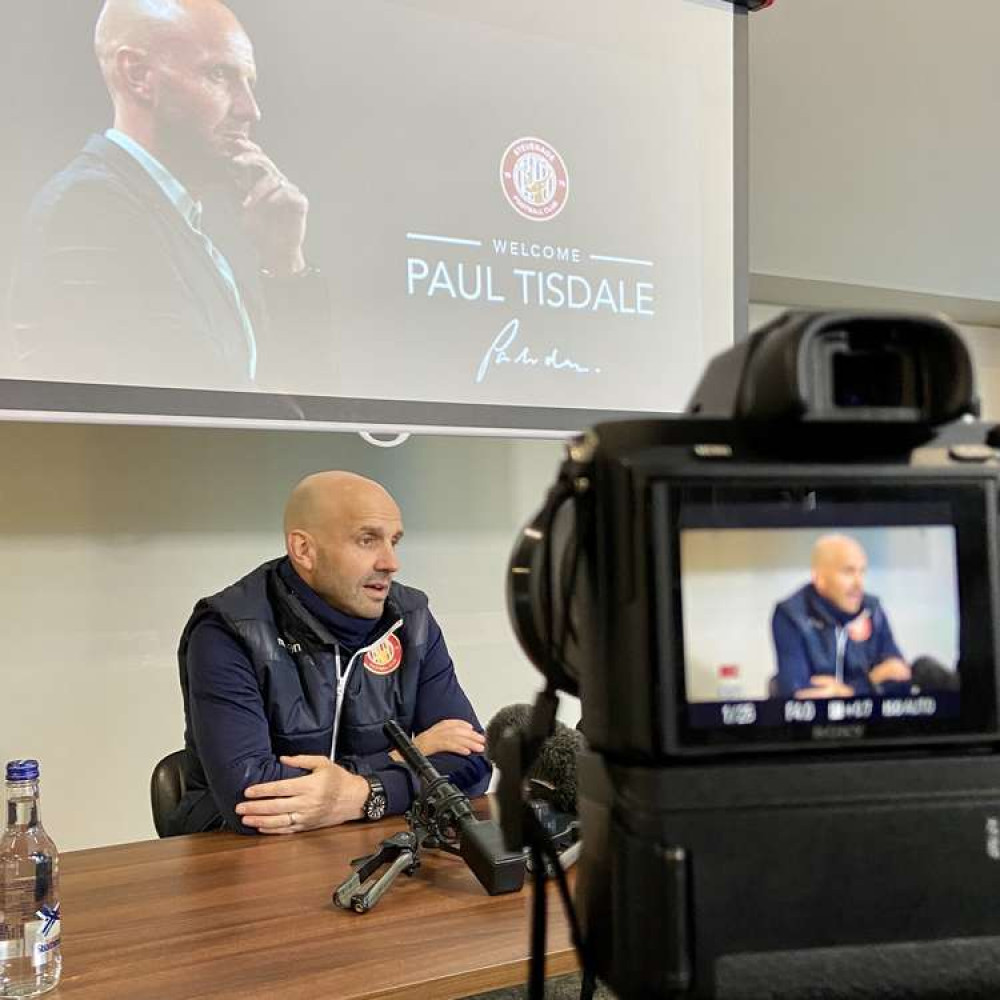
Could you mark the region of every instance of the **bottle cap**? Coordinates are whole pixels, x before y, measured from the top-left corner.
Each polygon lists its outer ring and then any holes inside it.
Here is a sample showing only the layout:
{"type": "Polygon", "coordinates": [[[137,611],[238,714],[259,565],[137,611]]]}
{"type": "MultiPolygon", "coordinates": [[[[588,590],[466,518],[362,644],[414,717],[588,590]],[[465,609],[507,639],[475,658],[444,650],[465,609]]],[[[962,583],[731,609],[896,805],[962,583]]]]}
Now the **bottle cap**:
{"type": "Polygon", "coordinates": [[[31,781],[36,780],[39,776],[39,765],[37,760],[33,759],[18,759],[9,761],[6,766],[6,779],[8,782],[15,781],[31,781]]]}

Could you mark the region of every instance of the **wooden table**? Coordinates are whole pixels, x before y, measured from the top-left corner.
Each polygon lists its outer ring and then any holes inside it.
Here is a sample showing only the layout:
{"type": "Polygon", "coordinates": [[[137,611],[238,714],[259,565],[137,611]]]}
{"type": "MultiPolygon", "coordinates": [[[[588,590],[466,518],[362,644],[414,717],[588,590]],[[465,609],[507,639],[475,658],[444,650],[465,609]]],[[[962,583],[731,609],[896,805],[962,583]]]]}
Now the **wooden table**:
{"type": "MultiPolygon", "coordinates": [[[[382,838],[406,827],[400,818],[373,824],[358,824],[286,837],[246,837],[229,833],[204,834],[66,853],[61,857],[61,892],[64,965],[62,983],[48,996],[76,1000],[188,1000],[199,998],[311,1000],[365,997],[454,998],[527,981],[531,884],[519,893],[488,897],[461,859],[425,850],[420,870],[411,878],[401,876],[373,910],[363,915],[337,909],[331,902],[332,889],[348,874],[350,859],[372,852],[382,838]]],[[[558,975],[578,968],[556,887],[550,885],[546,975],[558,975]]]]}

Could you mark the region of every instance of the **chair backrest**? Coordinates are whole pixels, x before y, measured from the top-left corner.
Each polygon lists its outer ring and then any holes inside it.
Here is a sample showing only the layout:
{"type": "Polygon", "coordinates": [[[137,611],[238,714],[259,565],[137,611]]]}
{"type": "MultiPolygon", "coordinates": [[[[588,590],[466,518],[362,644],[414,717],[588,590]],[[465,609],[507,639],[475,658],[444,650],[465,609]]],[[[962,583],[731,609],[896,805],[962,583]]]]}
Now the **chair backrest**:
{"type": "Polygon", "coordinates": [[[154,826],[159,837],[166,837],[166,819],[184,794],[186,787],[184,771],[185,750],[178,750],[163,757],[155,766],[152,773],[150,785],[150,795],[154,826]]]}

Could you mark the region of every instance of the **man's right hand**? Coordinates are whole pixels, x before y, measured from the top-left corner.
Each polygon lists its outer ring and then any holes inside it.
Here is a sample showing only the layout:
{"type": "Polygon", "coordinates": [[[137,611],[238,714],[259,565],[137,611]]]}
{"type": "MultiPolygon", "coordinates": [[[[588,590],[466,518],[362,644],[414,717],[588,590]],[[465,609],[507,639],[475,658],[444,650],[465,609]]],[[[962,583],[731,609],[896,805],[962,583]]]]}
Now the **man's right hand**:
{"type": "MultiPolygon", "coordinates": [[[[466,721],[461,719],[444,719],[413,738],[413,743],[425,756],[445,752],[455,753],[468,756],[473,753],[482,753],[485,749],[485,738],[466,721]]],[[[402,758],[397,750],[392,750],[389,757],[398,762],[402,762],[402,758]]]]}
{"type": "Polygon", "coordinates": [[[280,763],[311,772],[305,775],[250,786],[244,790],[244,799],[234,810],[244,824],[263,834],[287,834],[336,825],[362,817],[370,787],[364,778],[348,771],[323,755],[280,756],[280,763]]]}
{"type": "Polygon", "coordinates": [[[303,250],[309,206],[308,198],[278,168],[270,157],[255,143],[246,137],[235,140],[236,153],[229,161],[237,179],[237,186],[243,195],[242,207],[248,230],[256,246],[263,267],[276,276],[287,277],[304,270],[306,266],[303,250]]]}
{"type": "Polygon", "coordinates": [[[854,697],[854,688],[844,684],[831,675],[813,675],[810,679],[810,687],[795,691],[794,695],[795,699],[824,699],[836,697],[854,697]]]}

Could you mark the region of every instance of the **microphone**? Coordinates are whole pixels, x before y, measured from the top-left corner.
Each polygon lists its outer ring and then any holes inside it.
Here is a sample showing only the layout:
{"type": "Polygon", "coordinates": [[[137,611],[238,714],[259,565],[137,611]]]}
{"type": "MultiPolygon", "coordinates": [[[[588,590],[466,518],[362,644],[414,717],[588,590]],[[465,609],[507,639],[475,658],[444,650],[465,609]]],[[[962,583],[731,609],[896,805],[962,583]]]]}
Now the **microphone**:
{"type": "MultiPolygon", "coordinates": [[[[389,720],[384,725],[383,730],[385,734],[391,741],[406,763],[425,787],[430,786],[435,782],[444,782],[443,777],[433,766],[429,760],[406,735],[395,720],[389,720]]],[[[471,813],[471,806],[467,806],[466,814],[471,813]]]]}
{"type": "Polygon", "coordinates": [[[488,759],[493,763],[497,763],[496,756],[500,741],[506,732],[511,728],[521,732],[528,727],[533,709],[531,705],[524,703],[517,703],[500,708],[487,725],[485,731],[486,746],[485,753],[488,759]]]}
{"type": "Polygon", "coordinates": [[[960,679],[957,671],[949,670],[933,657],[927,656],[920,656],[911,665],[911,676],[912,684],[921,691],[927,691],[956,692],[960,690],[960,679]]]}
{"type": "Polygon", "coordinates": [[[543,743],[538,756],[527,775],[533,794],[550,802],[554,808],[566,813],[577,814],[577,755],[585,749],[586,744],[582,733],[557,722],[555,733],[543,743]]]}
{"type": "Polygon", "coordinates": [[[421,782],[421,791],[415,800],[408,817],[435,839],[437,846],[461,856],[489,895],[494,895],[521,890],[525,869],[523,854],[506,850],[499,826],[494,821],[477,819],[467,795],[440,773],[393,719],[383,725],[383,731],[421,782]]]}
{"type": "MultiPolygon", "coordinates": [[[[580,824],[577,814],[577,756],[587,746],[583,734],[553,719],[553,732],[540,746],[536,757],[522,778],[527,794],[526,803],[557,856],[560,867],[567,869],[577,860],[582,846],[580,824]]],[[[486,726],[486,756],[503,770],[500,749],[501,743],[513,734],[527,732],[531,722],[533,706],[521,703],[501,708],[486,726]]],[[[545,869],[550,878],[554,873],[551,862],[546,858],[545,869]]],[[[532,859],[529,855],[528,868],[533,871],[532,859]]]]}
{"type": "MultiPolygon", "coordinates": [[[[526,773],[532,798],[540,798],[551,803],[554,808],[564,813],[577,814],[577,755],[587,747],[582,733],[556,721],[554,734],[544,741],[535,760],[526,773]]],[[[528,727],[533,707],[526,704],[514,704],[500,709],[486,727],[486,757],[497,764],[496,754],[503,736],[511,729],[522,731],[528,727]]]]}

